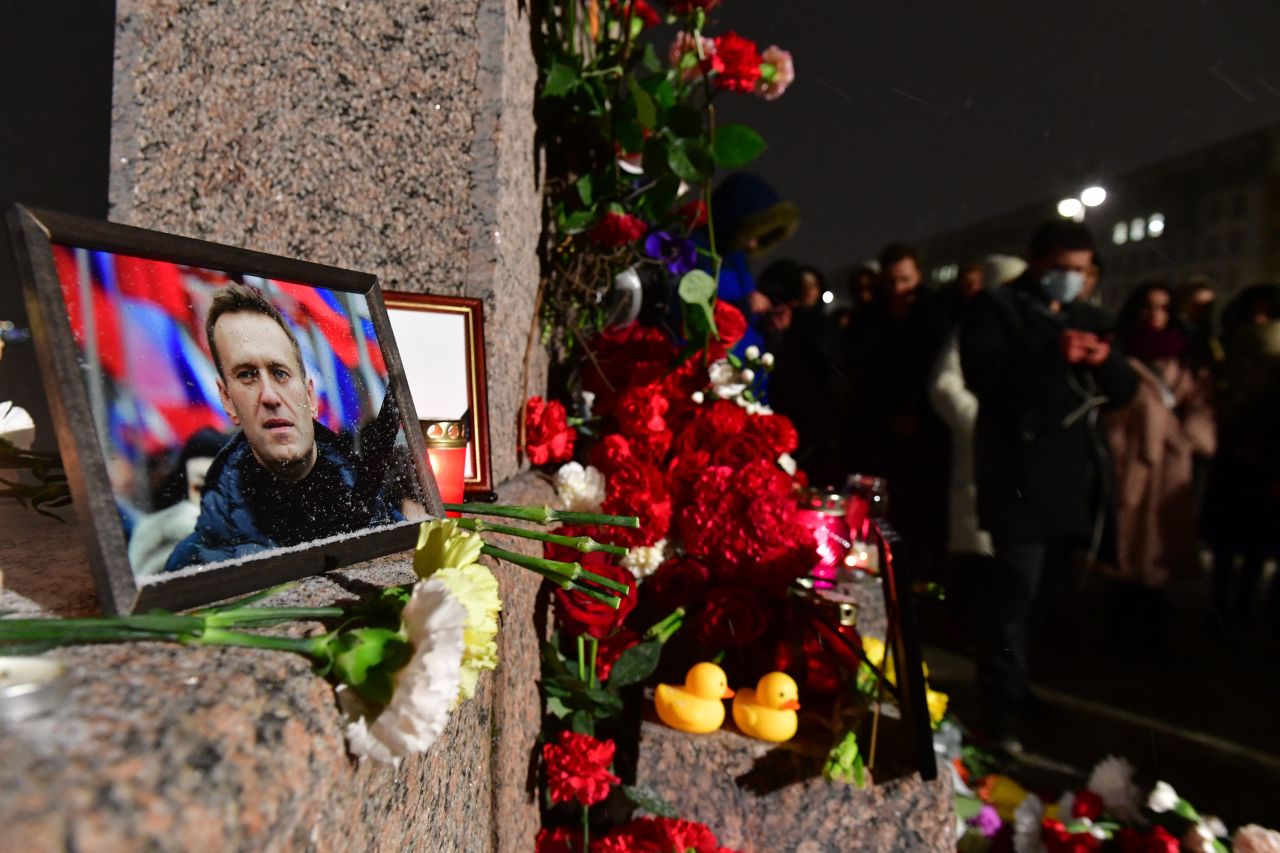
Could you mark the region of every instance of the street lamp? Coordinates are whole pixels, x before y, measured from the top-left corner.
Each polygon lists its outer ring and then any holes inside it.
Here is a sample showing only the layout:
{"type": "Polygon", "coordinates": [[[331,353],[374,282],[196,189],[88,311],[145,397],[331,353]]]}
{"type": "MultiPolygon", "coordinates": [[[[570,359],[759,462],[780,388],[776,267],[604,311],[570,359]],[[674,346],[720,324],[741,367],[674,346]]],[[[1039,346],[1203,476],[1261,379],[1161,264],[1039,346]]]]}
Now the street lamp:
{"type": "Polygon", "coordinates": [[[1095,207],[1101,204],[1106,200],[1107,194],[1103,187],[1094,185],[1083,190],[1080,195],[1080,200],[1085,207],[1095,207]]]}
{"type": "Polygon", "coordinates": [[[1081,200],[1076,198],[1068,198],[1060,201],[1057,206],[1057,210],[1060,216],[1077,221],[1082,221],[1084,217],[1085,207],[1081,200]]]}

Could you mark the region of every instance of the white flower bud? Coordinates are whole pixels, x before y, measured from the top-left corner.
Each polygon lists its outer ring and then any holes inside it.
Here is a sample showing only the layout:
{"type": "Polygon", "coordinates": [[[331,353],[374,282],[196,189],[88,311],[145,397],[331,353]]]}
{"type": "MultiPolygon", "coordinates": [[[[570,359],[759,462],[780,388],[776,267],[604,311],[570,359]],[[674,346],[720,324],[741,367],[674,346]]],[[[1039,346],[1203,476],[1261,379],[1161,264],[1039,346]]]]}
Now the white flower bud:
{"type": "Polygon", "coordinates": [[[760,357],[760,362],[764,367],[768,368],[773,366],[775,359],[773,353],[766,352],[760,357]]]}
{"type": "Polygon", "coordinates": [[[743,382],[749,384],[754,381],[755,375],[754,371],[748,368],[742,370],[740,375],[743,382]]]}
{"type": "Polygon", "coordinates": [[[691,399],[695,404],[700,405],[705,401],[705,394],[701,391],[696,391],[691,394],[691,399]]]}
{"type": "Polygon", "coordinates": [[[1173,810],[1177,805],[1179,798],[1175,790],[1167,783],[1159,780],[1151,792],[1148,801],[1148,807],[1152,812],[1163,813],[1173,810]]]}
{"type": "Polygon", "coordinates": [[[750,345],[745,349],[744,354],[745,358],[750,361],[757,361],[760,357],[760,351],[758,347],[754,345],[750,345]]]}

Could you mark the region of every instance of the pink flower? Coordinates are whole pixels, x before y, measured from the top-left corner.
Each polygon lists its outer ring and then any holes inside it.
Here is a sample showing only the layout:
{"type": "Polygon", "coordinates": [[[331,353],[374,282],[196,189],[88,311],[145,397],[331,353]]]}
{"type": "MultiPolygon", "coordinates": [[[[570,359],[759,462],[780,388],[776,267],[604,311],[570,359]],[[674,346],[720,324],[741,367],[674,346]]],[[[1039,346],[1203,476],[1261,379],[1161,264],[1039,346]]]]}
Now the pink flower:
{"type": "Polygon", "coordinates": [[[669,60],[672,67],[680,71],[682,79],[686,82],[694,80],[706,73],[723,71],[723,63],[716,55],[716,40],[706,37],[698,36],[682,31],[677,34],[669,52],[669,60]],[[702,61],[696,61],[699,44],[701,48],[702,61]],[[691,55],[695,59],[685,60],[686,55],[691,55]]]}
{"type": "Polygon", "coordinates": [[[761,57],[764,64],[761,76],[756,85],[755,93],[768,100],[774,100],[781,96],[794,80],[795,76],[792,54],[773,44],[764,51],[761,57]],[[767,66],[771,66],[773,70],[770,75],[767,66]]]}

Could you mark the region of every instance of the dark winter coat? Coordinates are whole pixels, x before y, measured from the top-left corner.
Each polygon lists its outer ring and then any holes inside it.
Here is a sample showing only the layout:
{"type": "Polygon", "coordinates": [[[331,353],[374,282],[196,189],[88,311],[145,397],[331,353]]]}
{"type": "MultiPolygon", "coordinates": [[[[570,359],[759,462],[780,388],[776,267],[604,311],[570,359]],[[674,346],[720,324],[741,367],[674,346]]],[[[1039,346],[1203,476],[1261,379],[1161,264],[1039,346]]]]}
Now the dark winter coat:
{"type": "Polygon", "coordinates": [[[1094,306],[1072,302],[1054,314],[1042,297],[1038,283],[1026,274],[1008,285],[976,296],[961,329],[961,359],[966,382],[980,402],[975,437],[975,474],[981,523],[995,538],[1021,541],[1076,540],[1089,543],[1095,556],[1113,537],[1106,535],[1114,530],[1114,491],[1112,466],[1100,418],[1101,413],[1128,404],[1138,388],[1137,376],[1116,347],[1099,367],[1068,363],[1060,350],[1060,333],[1067,328],[1106,334],[1108,325],[1105,315],[1094,306]]]}
{"type": "Polygon", "coordinates": [[[317,463],[301,482],[286,481],[273,475],[259,464],[242,432],[236,435],[216,456],[208,472],[196,530],[174,548],[163,569],[168,573],[190,566],[244,557],[267,549],[293,546],[338,534],[361,531],[369,527],[404,520],[400,513],[383,500],[380,489],[368,489],[373,496],[365,500],[358,496],[361,470],[357,459],[338,435],[316,422],[317,463]]]}

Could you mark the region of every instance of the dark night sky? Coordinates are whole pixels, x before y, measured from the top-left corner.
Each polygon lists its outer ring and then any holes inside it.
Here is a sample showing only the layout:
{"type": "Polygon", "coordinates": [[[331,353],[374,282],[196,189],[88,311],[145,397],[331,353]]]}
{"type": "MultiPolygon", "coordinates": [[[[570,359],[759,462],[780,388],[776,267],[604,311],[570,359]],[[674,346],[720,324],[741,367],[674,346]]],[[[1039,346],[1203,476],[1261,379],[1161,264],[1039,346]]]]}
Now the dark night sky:
{"type": "Polygon", "coordinates": [[[887,240],[924,238],[1034,201],[1071,195],[1092,182],[1280,120],[1280,3],[1275,0],[1126,0],[1122,2],[851,2],[844,0],[724,0],[715,33],[732,28],[762,45],[777,43],[794,54],[798,81],[774,103],[732,94],[717,98],[720,121],[745,121],[763,133],[771,147],[753,167],[802,209],[803,225],[789,244],[775,251],[833,270],[874,254],[887,240]]]}

